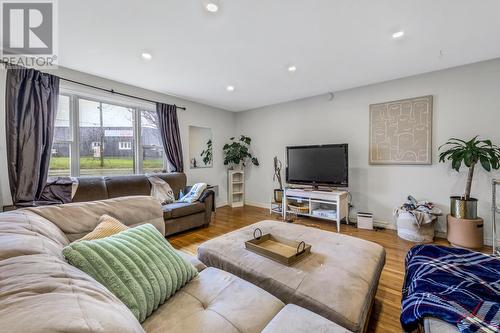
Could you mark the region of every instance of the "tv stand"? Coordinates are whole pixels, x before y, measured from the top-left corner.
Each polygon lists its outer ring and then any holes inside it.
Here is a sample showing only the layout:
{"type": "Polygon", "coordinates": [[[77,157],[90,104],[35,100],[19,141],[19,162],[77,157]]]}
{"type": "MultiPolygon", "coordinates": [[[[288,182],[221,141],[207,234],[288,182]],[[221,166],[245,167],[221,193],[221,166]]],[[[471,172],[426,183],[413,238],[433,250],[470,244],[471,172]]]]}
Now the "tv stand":
{"type": "Polygon", "coordinates": [[[335,190],[331,191],[324,191],[312,189],[285,188],[283,193],[282,210],[283,217],[285,220],[287,212],[301,216],[308,216],[333,221],[335,221],[337,225],[337,231],[340,232],[340,223],[344,218],[348,224],[348,192],[335,190]],[[289,204],[302,207],[299,212],[290,210],[289,204]]]}

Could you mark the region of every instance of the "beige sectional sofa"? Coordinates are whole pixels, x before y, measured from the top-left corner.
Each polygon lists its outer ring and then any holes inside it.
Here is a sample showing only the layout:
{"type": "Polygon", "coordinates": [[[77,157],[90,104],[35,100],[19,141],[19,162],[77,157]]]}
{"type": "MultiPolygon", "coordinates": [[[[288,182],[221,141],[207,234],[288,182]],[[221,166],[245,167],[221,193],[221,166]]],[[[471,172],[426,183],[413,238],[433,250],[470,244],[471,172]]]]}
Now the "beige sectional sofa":
{"type": "Polygon", "coordinates": [[[309,311],[294,305],[286,305],[272,295],[250,283],[231,274],[215,268],[207,268],[193,257],[183,254],[185,258],[191,261],[199,271],[199,275],[180,290],[156,311],[141,325],[124,304],[94,279],[66,262],[62,254],[63,247],[91,231],[97,225],[98,217],[105,213],[114,216],[129,226],[151,223],[161,232],[165,234],[163,214],[158,202],[149,197],[128,197],[92,202],[33,208],[0,214],[0,327],[2,331],[14,333],[19,332],[135,332],[264,332],[268,333],[283,332],[349,332],[343,328],[309,311]]]}

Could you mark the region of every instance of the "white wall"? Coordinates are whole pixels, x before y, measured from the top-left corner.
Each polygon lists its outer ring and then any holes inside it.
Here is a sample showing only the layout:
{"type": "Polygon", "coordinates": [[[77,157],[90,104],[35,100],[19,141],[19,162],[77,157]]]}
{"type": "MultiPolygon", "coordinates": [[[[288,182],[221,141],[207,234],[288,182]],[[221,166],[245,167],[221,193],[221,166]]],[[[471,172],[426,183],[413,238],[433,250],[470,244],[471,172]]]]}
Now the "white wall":
{"type": "MultiPolygon", "coordinates": [[[[451,137],[469,137],[478,134],[500,144],[500,59],[339,92],[332,101],[323,96],[286,103],[240,113],[233,113],[147,90],[62,68],[54,73],[60,76],[151,99],[186,106],[188,111],[179,111],[179,117],[185,164],[189,184],[202,181],[220,185],[218,205],[223,204],[227,200],[226,169],[223,164],[222,147],[232,135],[244,134],[253,138],[252,147],[261,164],[259,167],[249,166],[246,171],[247,180],[246,191],[247,202],[266,206],[272,196],[273,182],[272,158],[276,155],[283,158],[286,145],[329,143],[349,143],[350,164],[350,188],[356,210],[373,212],[376,219],[382,223],[392,223],[392,211],[405,200],[406,195],[411,194],[418,199],[426,199],[438,203],[446,213],[449,208],[449,194],[462,194],[465,183],[466,170],[457,175],[449,166],[437,162],[437,147],[451,137]],[[419,96],[434,95],[433,152],[433,166],[368,166],[368,104],[419,96]],[[212,128],[214,144],[214,168],[189,169],[189,125],[212,128]]],[[[0,198],[4,206],[10,203],[5,146],[5,70],[0,70],[0,198]]],[[[479,214],[485,218],[486,242],[491,242],[490,181],[493,176],[500,177],[499,171],[489,175],[480,169],[476,173],[473,193],[479,200],[479,214]]],[[[445,231],[445,220],[441,217],[438,227],[439,231],[445,231]]]]}
{"type": "MultiPolygon", "coordinates": [[[[219,185],[218,207],[227,201],[227,182],[226,178],[227,168],[223,165],[222,146],[234,135],[235,119],[234,113],[160,93],[128,85],[64,68],[60,68],[51,73],[66,78],[137,96],[157,101],[187,107],[186,111],[178,110],[181,138],[183,145],[184,165],[188,180],[188,184],[199,182],[205,182],[219,185]],[[189,168],[189,125],[211,128],[213,137],[214,151],[214,164],[212,168],[194,169],[189,168]]],[[[5,70],[0,68],[0,190],[0,205],[8,205],[12,203],[9,186],[7,169],[6,154],[5,121],[5,70]]]]}
{"type": "MultiPolygon", "coordinates": [[[[349,143],[350,183],[354,206],[357,210],[373,212],[376,220],[382,223],[393,223],[392,210],[402,203],[410,193],[420,200],[426,199],[438,203],[446,213],[449,209],[449,195],[464,193],[466,170],[459,174],[451,170],[450,165],[438,163],[438,146],[451,137],[467,138],[477,135],[491,139],[500,146],[500,59],[495,60],[339,92],[331,102],[326,95],[262,108],[237,114],[237,133],[251,136],[253,149],[261,163],[260,167],[247,168],[246,198],[248,202],[261,205],[267,205],[275,185],[272,180],[273,171],[272,158],[276,155],[283,158],[286,145],[297,145],[339,143],[349,143]],[[369,104],[419,96],[434,95],[433,142],[433,164],[429,166],[369,166],[368,161],[369,125],[369,104]]],[[[491,242],[490,181],[494,174],[500,178],[500,173],[487,174],[480,167],[476,174],[473,193],[479,200],[478,213],[485,218],[486,241],[491,242]]],[[[445,230],[445,219],[441,217],[438,228],[441,232],[445,230]]]]}
{"type": "Polygon", "coordinates": [[[201,154],[207,147],[208,141],[212,139],[212,130],[208,128],[201,127],[195,126],[189,126],[189,158],[187,166],[191,168],[191,160],[194,158],[197,164],[196,168],[211,167],[210,163],[207,165],[204,164],[201,154]]]}

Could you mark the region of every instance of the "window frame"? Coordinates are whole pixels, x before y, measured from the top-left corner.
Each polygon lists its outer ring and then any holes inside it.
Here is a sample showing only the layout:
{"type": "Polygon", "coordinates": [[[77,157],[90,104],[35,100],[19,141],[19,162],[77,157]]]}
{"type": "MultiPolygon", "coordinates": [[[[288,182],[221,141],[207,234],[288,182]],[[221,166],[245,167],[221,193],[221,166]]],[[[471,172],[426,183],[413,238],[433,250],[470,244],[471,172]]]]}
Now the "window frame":
{"type": "Polygon", "coordinates": [[[121,150],[132,150],[132,142],[130,141],[119,141],[118,144],[118,149],[121,150]]]}
{"type": "MultiPolygon", "coordinates": [[[[132,126],[133,132],[133,142],[130,142],[133,153],[133,174],[142,174],[144,169],[142,157],[143,153],[143,146],[141,141],[142,117],[142,111],[155,112],[154,108],[151,104],[149,107],[142,103],[134,103],[128,100],[125,101],[120,98],[113,98],[110,96],[106,96],[84,92],[79,92],[72,89],[61,89],[59,95],[69,97],[69,114],[70,140],[53,140],[54,143],[60,143],[69,144],[69,148],[70,176],[75,177],[80,177],[80,132],[79,121],[80,115],[79,104],[79,100],[83,99],[103,104],[108,104],[131,109],[133,114],[132,126]]],[[[168,169],[168,163],[164,151],[162,161],[162,169],[168,169]]]]}
{"type": "MultiPolygon", "coordinates": [[[[69,150],[69,175],[72,176],[73,172],[72,167],[73,145],[75,140],[73,124],[74,120],[74,115],[72,111],[73,99],[71,95],[64,92],[60,92],[58,96],[64,96],[69,98],[69,140],[56,140],[53,136],[51,151],[51,159],[52,157],[52,151],[54,148],[54,144],[58,143],[63,144],[68,144],[69,150]]],[[[55,129],[54,131],[54,137],[55,135],[55,129]]],[[[50,174],[50,168],[49,170],[49,176],[50,174]]]]}

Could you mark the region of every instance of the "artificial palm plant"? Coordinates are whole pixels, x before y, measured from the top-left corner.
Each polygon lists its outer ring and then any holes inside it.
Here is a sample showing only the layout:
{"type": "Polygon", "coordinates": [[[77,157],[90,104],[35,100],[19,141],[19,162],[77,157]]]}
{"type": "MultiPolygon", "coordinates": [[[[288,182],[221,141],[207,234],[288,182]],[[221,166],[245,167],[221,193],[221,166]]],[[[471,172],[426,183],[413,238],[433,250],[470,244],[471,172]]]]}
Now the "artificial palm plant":
{"type": "Polygon", "coordinates": [[[478,163],[487,171],[496,170],[500,168],[500,148],[493,144],[491,140],[479,140],[477,136],[467,141],[454,138],[449,139],[445,144],[439,147],[440,152],[439,161],[442,162],[451,161],[452,168],[458,172],[463,164],[469,169],[465,191],[462,197],[452,197],[452,215],[453,213],[453,208],[456,204],[455,201],[470,202],[474,202],[474,211],[476,206],[476,199],[471,198],[471,189],[475,168],[478,163]]]}
{"type": "Polygon", "coordinates": [[[485,170],[489,172],[493,169],[496,170],[500,168],[500,148],[495,145],[489,140],[479,140],[477,136],[468,141],[453,138],[438,148],[441,150],[446,147],[447,149],[441,152],[439,157],[441,162],[445,162],[447,160],[451,160],[452,168],[458,172],[463,163],[469,169],[466,187],[464,195],[464,199],[470,198],[471,188],[475,167],[479,162],[485,170]]]}

